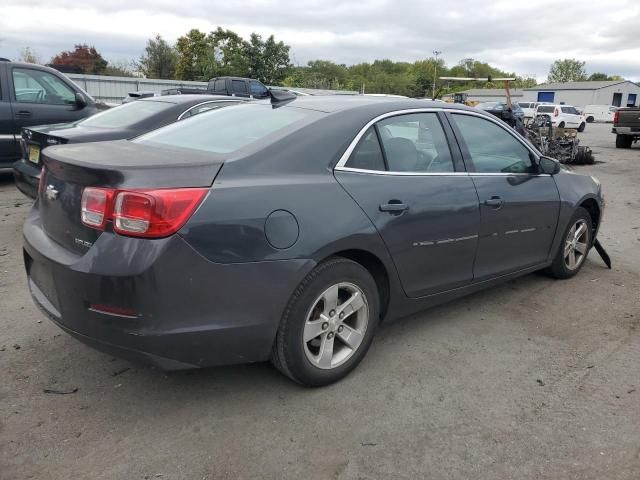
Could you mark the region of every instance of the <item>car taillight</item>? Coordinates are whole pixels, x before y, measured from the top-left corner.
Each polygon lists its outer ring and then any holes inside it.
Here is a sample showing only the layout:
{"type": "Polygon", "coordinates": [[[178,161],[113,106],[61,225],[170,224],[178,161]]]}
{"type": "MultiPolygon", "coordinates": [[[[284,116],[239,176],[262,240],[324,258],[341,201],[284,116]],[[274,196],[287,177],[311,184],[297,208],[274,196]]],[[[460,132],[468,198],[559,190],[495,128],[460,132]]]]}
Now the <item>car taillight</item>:
{"type": "Polygon", "coordinates": [[[110,202],[113,195],[113,190],[109,189],[89,187],[83,190],[81,202],[81,216],[82,222],[86,225],[94,228],[103,229],[108,218],[108,211],[110,202]]]}
{"type": "Polygon", "coordinates": [[[614,125],[618,123],[619,117],[619,112],[617,111],[614,112],[613,121],[614,125]]]}
{"type": "Polygon", "coordinates": [[[200,204],[209,188],[194,188],[143,190],[117,190],[88,187],[83,191],[82,210],[82,220],[85,225],[103,230],[108,220],[113,220],[113,230],[121,235],[151,238],[165,237],[174,233],[182,227],[200,204]],[[87,200],[85,209],[85,195],[87,200]]]}
{"type": "Polygon", "coordinates": [[[556,108],[554,110],[554,116],[557,117],[559,116],[559,110],[560,109],[556,108]]]}

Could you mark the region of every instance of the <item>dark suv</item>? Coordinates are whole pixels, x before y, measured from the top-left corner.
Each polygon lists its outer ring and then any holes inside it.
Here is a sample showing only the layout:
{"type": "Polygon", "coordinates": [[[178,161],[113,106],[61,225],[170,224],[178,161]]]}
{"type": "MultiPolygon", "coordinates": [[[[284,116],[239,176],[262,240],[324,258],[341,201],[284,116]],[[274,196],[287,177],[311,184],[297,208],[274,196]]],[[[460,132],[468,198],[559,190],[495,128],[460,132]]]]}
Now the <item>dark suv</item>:
{"type": "Polygon", "coordinates": [[[72,122],[94,114],[99,109],[94,99],[63,74],[54,69],[38,65],[14,62],[0,58],[0,169],[11,167],[13,162],[21,157],[19,144],[21,128],[36,125],[72,122]]]}

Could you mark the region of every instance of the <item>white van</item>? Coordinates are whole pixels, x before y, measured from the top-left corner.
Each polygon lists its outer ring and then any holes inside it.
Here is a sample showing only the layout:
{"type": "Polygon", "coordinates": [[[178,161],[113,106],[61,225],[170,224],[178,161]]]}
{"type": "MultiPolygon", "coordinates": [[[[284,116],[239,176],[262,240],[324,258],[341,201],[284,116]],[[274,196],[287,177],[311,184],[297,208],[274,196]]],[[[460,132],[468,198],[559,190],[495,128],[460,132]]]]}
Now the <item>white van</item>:
{"type": "Polygon", "coordinates": [[[584,109],[583,114],[586,118],[586,122],[613,122],[614,114],[618,107],[606,105],[587,105],[584,109]]]}

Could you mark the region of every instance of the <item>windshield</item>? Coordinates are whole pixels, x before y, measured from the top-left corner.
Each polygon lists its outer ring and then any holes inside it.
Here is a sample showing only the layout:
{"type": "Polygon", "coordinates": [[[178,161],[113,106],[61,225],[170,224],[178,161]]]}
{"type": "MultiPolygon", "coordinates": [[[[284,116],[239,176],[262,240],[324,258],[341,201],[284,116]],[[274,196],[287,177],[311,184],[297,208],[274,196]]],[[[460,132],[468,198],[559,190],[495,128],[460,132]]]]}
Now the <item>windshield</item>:
{"type": "Polygon", "coordinates": [[[132,141],[136,143],[184,148],[220,154],[232,152],[251,144],[279,133],[289,132],[302,125],[307,118],[313,118],[319,113],[309,110],[283,107],[274,109],[269,105],[247,104],[232,107],[209,111],[143,135],[132,141]]]}
{"type": "Polygon", "coordinates": [[[176,105],[172,103],[155,101],[144,101],[140,100],[117,106],[87,118],[79,123],[79,125],[96,128],[124,128],[135,124],[165,110],[168,110],[176,105]]]}

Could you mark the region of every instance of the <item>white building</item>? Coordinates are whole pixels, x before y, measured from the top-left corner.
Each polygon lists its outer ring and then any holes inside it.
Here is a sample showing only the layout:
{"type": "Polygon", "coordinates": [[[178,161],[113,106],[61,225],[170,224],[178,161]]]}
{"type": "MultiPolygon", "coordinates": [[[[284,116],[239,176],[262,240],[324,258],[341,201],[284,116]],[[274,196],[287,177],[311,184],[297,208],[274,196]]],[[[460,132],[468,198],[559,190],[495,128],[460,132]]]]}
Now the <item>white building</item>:
{"type": "Polygon", "coordinates": [[[587,105],[610,105],[618,107],[638,106],[640,99],[640,86],[630,81],[592,81],[557,83],[544,84],[531,88],[524,89],[523,101],[531,101],[559,103],[583,107],[587,105]]]}

